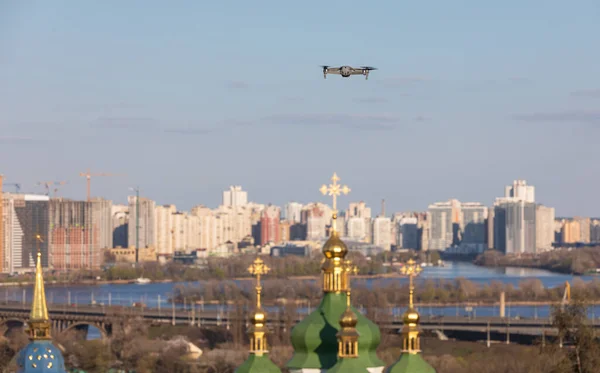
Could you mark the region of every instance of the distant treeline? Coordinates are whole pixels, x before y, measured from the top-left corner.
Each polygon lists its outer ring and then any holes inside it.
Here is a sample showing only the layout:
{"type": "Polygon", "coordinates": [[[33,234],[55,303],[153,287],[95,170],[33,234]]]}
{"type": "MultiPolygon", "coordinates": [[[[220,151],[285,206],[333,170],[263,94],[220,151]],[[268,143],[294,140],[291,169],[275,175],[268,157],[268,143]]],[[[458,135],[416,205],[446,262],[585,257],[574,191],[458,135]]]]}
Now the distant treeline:
{"type": "Polygon", "coordinates": [[[478,265],[489,267],[506,267],[513,266],[545,269],[555,272],[581,275],[600,267],[600,247],[585,247],[587,248],[569,249],[558,249],[537,254],[504,255],[498,251],[492,250],[488,250],[484,253],[475,259],[474,263],[478,265]]]}
{"type": "MultiPolygon", "coordinates": [[[[452,280],[421,280],[416,282],[416,301],[420,303],[435,304],[449,304],[471,302],[486,304],[498,302],[501,293],[505,292],[506,302],[560,302],[564,293],[564,286],[546,289],[540,279],[525,279],[518,283],[518,287],[498,281],[492,281],[488,284],[481,285],[463,278],[457,278],[452,280]]],[[[199,301],[224,303],[251,301],[254,296],[253,282],[247,281],[239,283],[232,281],[220,281],[210,280],[198,284],[176,285],[174,289],[173,300],[178,303],[199,301]]],[[[406,282],[396,278],[387,279],[356,279],[352,280],[353,301],[360,305],[376,304],[381,308],[406,305],[408,301],[408,286],[406,282]]],[[[321,280],[287,281],[283,282],[273,279],[266,279],[263,283],[262,299],[267,303],[274,303],[283,299],[316,304],[322,297],[321,280]]],[[[593,301],[600,300],[600,278],[587,282],[576,278],[571,284],[571,296],[582,296],[593,301]]]]}

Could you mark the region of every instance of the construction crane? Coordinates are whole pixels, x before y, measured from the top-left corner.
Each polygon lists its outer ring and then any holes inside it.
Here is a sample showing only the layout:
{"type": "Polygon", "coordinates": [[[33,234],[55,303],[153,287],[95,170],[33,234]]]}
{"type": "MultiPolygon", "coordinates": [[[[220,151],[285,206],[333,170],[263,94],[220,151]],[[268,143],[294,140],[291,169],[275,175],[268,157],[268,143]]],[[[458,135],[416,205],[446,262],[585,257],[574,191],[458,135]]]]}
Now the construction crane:
{"type": "Polygon", "coordinates": [[[107,173],[91,173],[89,169],[88,168],[87,172],[83,172],[78,175],[87,179],[87,201],[89,202],[91,199],[91,176],[95,177],[114,176],[122,176],[122,175],[107,173]]]}
{"type": "Polygon", "coordinates": [[[66,182],[68,181],[47,181],[45,182],[39,182],[35,185],[42,186],[44,186],[46,190],[46,195],[49,196],[50,192],[51,186],[57,186],[57,188],[54,188],[53,192],[55,197],[59,187],[68,183],[66,182]]]}
{"type": "Polygon", "coordinates": [[[21,189],[21,184],[19,183],[3,183],[3,186],[13,186],[15,189],[15,193],[19,194],[21,189]]]}

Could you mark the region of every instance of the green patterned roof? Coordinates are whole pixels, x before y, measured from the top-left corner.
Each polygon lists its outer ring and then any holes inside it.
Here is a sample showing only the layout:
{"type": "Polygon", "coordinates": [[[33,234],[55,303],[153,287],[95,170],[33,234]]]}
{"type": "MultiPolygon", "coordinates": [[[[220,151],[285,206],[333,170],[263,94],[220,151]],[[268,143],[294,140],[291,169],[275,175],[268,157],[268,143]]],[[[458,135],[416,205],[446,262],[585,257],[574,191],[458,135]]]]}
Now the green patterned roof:
{"type": "Polygon", "coordinates": [[[436,373],[435,369],[428,364],[422,357],[420,354],[415,354],[403,353],[398,361],[386,369],[384,373],[436,373]]]}
{"type": "Polygon", "coordinates": [[[327,373],[369,373],[367,367],[362,363],[360,359],[356,358],[340,358],[332,368],[327,371],[327,373]]]}
{"type": "Polygon", "coordinates": [[[270,359],[266,353],[261,356],[257,356],[256,354],[251,353],[246,361],[235,370],[235,373],[281,373],[281,371],[270,359]]]}
{"type": "MultiPolygon", "coordinates": [[[[309,315],[292,329],[292,344],[294,348],[293,358],[285,365],[290,369],[312,368],[317,369],[331,369],[336,363],[338,359],[338,340],[336,335],[340,328],[339,320],[342,314],[346,309],[346,293],[325,293],[318,307],[309,315]]],[[[381,337],[379,327],[364,316],[356,309],[352,308],[358,317],[358,323],[356,328],[360,335],[358,341],[358,351],[359,355],[357,359],[364,367],[382,367],[386,364],[377,357],[376,350],[380,342],[381,337]]]]}

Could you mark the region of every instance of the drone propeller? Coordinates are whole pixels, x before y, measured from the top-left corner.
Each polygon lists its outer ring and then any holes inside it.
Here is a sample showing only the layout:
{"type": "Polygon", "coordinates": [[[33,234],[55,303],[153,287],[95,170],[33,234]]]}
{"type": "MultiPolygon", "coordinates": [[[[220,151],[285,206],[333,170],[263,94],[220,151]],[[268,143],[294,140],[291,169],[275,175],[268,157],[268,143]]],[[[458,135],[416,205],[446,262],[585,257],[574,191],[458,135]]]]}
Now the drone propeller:
{"type": "Polygon", "coordinates": [[[368,66],[361,66],[362,69],[367,70],[377,70],[377,68],[368,66]]]}

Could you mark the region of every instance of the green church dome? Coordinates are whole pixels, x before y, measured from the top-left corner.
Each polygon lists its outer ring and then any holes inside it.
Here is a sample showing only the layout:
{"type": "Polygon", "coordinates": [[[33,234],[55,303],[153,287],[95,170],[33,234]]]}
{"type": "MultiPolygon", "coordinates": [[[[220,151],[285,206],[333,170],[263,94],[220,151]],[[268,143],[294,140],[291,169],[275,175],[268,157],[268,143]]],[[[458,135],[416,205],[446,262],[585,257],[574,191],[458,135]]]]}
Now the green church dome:
{"type": "Polygon", "coordinates": [[[384,373],[436,373],[435,369],[428,364],[422,357],[420,354],[403,353],[398,361],[386,369],[384,373]]]}
{"type": "Polygon", "coordinates": [[[253,372],[256,373],[281,373],[281,371],[271,360],[266,353],[260,356],[254,354],[250,354],[243,364],[238,367],[235,371],[235,373],[249,373],[253,372]]]}
{"type": "MultiPolygon", "coordinates": [[[[329,369],[335,365],[338,357],[338,341],[336,335],[340,329],[339,321],[346,308],[346,293],[325,293],[319,306],[308,316],[293,328],[291,338],[294,349],[294,357],[285,365],[290,369],[301,369],[305,368],[322,369],[329,369]]],[[[381,339],[379,327],[352,307],[358,319],[356,329],[360,335],[358,341],[359,360],[367,367],[382,367],[386,364],[377,357],[376,351],[381,339]]]]}

